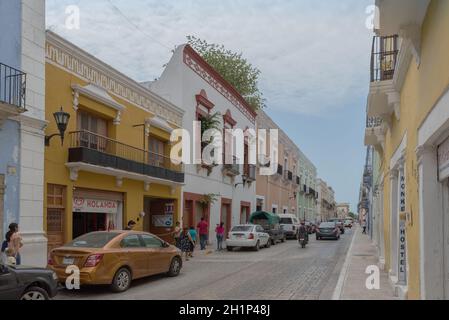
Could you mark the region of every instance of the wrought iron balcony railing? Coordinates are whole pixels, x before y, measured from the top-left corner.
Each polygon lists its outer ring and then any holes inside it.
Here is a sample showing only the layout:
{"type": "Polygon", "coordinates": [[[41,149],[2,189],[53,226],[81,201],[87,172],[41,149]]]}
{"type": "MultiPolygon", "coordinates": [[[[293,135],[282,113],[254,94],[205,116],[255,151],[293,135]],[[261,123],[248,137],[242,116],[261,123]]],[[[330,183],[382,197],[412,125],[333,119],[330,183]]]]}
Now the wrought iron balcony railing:
{"type": "Polygon", "coordinates": [[[21,109],[25,109],[26,105],[26,74],[21,71],[1,63],[0,64],[0,102],[8,104],[13,105],[21,109]]]}
{"type": "Polygon", "coordinates": [[[372,47],[371,64],[371,82],[375,82],[389,80],[393,79],[394,74],[397,62],[398,51],[398,38],[397,34],[392,36],[383,37],[375,36],[373,39],[372,47]]]}
{"type": "Polygon", "coordinates": [[[87,131],[70,132],[69,163],[77,162],[86,163],[136,173],[181,183],[184,182],[184,169],[182,164],[174,164],[169,157],[137,148],[97,134],[87,131]]]}

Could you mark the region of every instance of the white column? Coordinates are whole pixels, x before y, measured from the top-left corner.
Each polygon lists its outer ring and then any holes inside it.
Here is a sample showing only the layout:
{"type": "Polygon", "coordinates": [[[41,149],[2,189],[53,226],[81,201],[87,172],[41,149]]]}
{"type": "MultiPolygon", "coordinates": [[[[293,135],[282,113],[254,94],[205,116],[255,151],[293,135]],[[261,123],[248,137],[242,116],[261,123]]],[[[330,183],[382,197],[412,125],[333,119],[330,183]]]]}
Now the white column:
{"type": "Polygon", "coordinates": [[[420,275],[421,299],[444,299],[444,229],[442,189],[441,185],[437,179],[437,152],[435,148],[426,146],[417,149],[419,174],[419,200],[420,206],[419,210],[420,232],[420,275]]]}

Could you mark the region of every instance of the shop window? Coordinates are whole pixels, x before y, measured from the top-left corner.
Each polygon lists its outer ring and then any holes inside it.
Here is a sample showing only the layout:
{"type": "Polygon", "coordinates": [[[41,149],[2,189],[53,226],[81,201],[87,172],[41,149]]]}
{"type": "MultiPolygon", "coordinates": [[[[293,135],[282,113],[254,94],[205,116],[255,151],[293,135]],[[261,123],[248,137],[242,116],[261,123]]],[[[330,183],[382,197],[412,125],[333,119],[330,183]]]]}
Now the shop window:
{"type": "Polygon", "coordinates": [[[166,157],[165,156],[167,148],[167,144],[166,142],[161,140],[154,137],[150,137],[149,140],[149,164],[157,167],[161,167],[165,168],[165,161],[166,157]]]}

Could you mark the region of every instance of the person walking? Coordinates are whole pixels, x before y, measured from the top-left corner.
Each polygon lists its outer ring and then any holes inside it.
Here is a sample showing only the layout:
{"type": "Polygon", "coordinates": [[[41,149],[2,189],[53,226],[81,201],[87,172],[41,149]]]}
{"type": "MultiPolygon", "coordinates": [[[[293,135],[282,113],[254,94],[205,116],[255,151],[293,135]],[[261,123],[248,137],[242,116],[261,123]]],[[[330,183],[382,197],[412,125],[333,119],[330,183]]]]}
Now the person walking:
{"type": "Polygon", "coordinates": [[[191,245],[193,241],[190,235],[189,231],[190,230],[186,228],[181,232],[180,241],[180,245],[182,253],[183,256],[185,253],[185,257],[186,261],[189,261],[190,252],[191,248],[191,245]]]}
{"type": "Polygon", "coordinates": [[[192,241],[191,244],[190,257],[193,258],[193,253],[196,245],[197,239],[197,232],[193,226],[191,226],[189,230],[189,233],[192,241]]]}
{"type": "Polygon", "coordinates": [[[202,251],[206,249],[206,247],[208,239],[208,224],[204,217],[202,217],[200,222],[198,223],[197,227],[200,238],[200,247],[202,251]]]}
{"type": "Polygon", "coordinates": [[[222,251],[223,249],[222,244],[224,239],[225,227],[224,229],[224,224],[223,222],[218,225],[217,226],[215,232],[216,232],[217,246],[217,251],[222,251]]]}
{"type": "Polygon", "coordinates": [[[176,225],[173,234],[174,241],[177,248],[181,249],[180,238],[181,240],[182,231],[183,231],[181,227],[180,226],[180,222],[176,222],[176,225]]]}
{"type": "Polygon", "coordinates": [[[17,223],[11,223],[9,226],[9,230],[6,234],[6,240],[8,244],[8,248],[6,249],[9,257],[13,257],[15,259],[16,265],[21,265],[21,260],[20,249],[23,247],[22,238],[19,232],[19,227],[17,223]]]}
{"type": "Polygon", "coordinates": [[[363,220],[362,223],[362,225],[361,225],[363,229],[363,232],[361,233],[366,234],[366,228],[367,228],[366,224],[366,220],[363,220]]]}

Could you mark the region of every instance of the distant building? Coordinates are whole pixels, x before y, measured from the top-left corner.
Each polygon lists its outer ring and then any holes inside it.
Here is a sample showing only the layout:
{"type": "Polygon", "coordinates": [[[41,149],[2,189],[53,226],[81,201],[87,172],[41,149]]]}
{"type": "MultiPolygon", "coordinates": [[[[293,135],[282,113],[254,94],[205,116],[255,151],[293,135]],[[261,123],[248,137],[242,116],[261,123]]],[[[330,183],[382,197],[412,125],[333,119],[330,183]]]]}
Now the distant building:
{"type": "Polygon", "coordinates": [[[340,203],[336,205],[337,213],[337,217],[343,219],[349,216],[350,208],[350,204],[348,203],[340,203]]]}
{"type": "Polygon", "coordinates": [[[318,195],[317,207],[318,211],[317,220],[323,222],[321,221],[326,221],[332,218],[336,217],[336,210],[335,193],[332,187],[328,186],[326,182],[321,179],[317,179],[318,195]]]}

